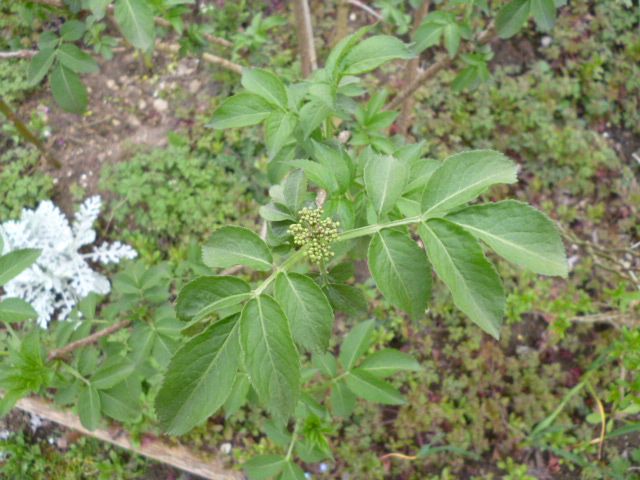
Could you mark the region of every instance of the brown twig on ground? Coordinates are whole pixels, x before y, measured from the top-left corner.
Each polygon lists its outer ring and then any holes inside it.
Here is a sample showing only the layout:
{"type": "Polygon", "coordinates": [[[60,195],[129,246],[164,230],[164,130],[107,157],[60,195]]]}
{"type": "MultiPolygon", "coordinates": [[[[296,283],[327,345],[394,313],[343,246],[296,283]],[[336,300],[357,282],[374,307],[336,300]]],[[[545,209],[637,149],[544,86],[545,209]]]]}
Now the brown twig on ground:
{"type": "Polygon", "coordinates": [[[30,130],[25,123],[24,123],[4,100],[0,97],[0,111],[8,120],[12,122],[21,136],[36,147],[41,153],[50,165],[57,169],[63,168],[60,162],[30,130]]]}
{"type": "Polygon", "coordinates": [[[348,4],[346,0],[339,0],[338,2],[336,14],[335,26],[331,42],[332,46],[337,45],[343,38],[347,36],[348,30],[348,23],[349,9],[348,4]]]}
{"type": "Polygon", "coordinates": [[[414,455],[406,455],[401,453],[397,453],[393,452],[395,453],[390,453],[382,455],[382,456],[378,458],[382,461],[383,461],[390,458],[397,458],[403,460],[407,460],[412,461],[417,459],[418,457],[414,455]]]}
{"type": "Polygon", "coordinates": [[[12,59],[16,58],[20,59],[31,58],[39,52],[36,50],[17,50],[15,51],[6,51],[0,52],[0,59],[12,59]]]}
{"type": "MultiPolygon", "coordinates": [[[[205,62],[216,65],[220,66],[228,70],[238,74],[242,74],[243,67],[242,66],[224,58],[206,52],[202,54],[202,58],[205,62]]],[[[170,44],[158,42],[156,44],[157,49],[161,51],[165,51],[173,53],[177,53],[180,49],[179,45],[175,44],[170,44]]]]}
{"type": "MultiPolygon", "coordinates": [[[[411,82],[401,91],[396,95],[390,103],[385,106],[384,110],[394,110],[404,103],[406,99],[414,94],[417,89],[443,69],[451,66],[455,57],[453,59],[449,56],[443,55],[428,68],[417,75],[415,79],[411,82]]],[[[484,45],[490,42],[497,36],[493,24],[490,24],[484,32],[478,37],[478,45],[484,45]]]]}
{"type": "Polygon", "coordinates": [[[317,60],[313,35],[313,31],[309,6],[307,0],[293,0],[293,8],[295,17],[301,66],[302,73],[304,77],[308,77],[313,71],[317,69],[317,60]]]}
{"type": "Polygon", "coordinates": [[[92,437],[181,470],[209,480],[240,480],[244,478],[241,473],[228,470],[219,458],[203,458],[193,453],[183,445],[170,445],[157,438],[144,438],[142,442],[135,441],[126,433],[119,429],[115,431],[100,429],[90,431],[83,427],[78,417],[70,412],[58,410],[48,401],[35,397],[26,397],[17,402],[16,407],[24,412],[38,416],[67,428],[75,430],[84,435],[92,437]]]}
{"type": "Polygon", "coordinates": [[[579,316],[570,318],[569,321],[573,323],[594,324],[607,324],[612,326],[615,328],[620,328],[624,326],[631,327],[636,327],[640,325],[640,316],[628,313],[614,312],[607,312],[603,313],[579,316]]]}
{"type": "MultiPolygon", "coordinates": [[[[415,101],[412,95],[404,101],[400,115],[396,123],[398,131],[401,135],[406,135],[413,110],[415,101]]],[[[429,12],[431,0],[423,0],[414,17],[411,37],[415,39],[415,34],[422,22],[429,12]]],[[[418,54],[415,58],[411,60],[408,67],[407,80],[409,84],[415,80],[417,76],[420,63],[420,55],[418,54]]]]}
{"type": "Polygon", "coordinates": [[[599,438],[593,440],[591,443],[598,443],[598,455],[597,457],[599,461],[602,460],[604,443],[606,434],[606,415],[604,407],[602,403],[595,390],[589,382],[587,382],[586,385],[597,405],[600,416],[601,429],[599,438]]]}
{"type": "Polygon", "coordinates": [[[383,16],[375,10],[369,6],[358,0],[347,0],[347,4],[348,3],[356,7],[361,9],[378,20],[383,20],[383,16]]]}
{"type": "Polygon", "coordinates": [[[53,350],[48,355],[47,360],[50,361],[62,359],[72,352],[78,349],[98,342],[100,339],[110,335],[130,326],[132,322],[131,320],[122,320],[118,322],[79,340],[72,342],[61,348],[53,350]]]}

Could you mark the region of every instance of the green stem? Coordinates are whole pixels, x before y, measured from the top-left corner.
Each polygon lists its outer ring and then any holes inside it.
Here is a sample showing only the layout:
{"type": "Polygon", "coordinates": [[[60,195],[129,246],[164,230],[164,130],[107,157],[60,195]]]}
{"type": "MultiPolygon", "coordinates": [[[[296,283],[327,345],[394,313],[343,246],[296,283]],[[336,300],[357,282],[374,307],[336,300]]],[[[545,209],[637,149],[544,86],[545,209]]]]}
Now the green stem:
{"type": "MultiPolygon", "coordinates": [[[[346,231],[339,235],[335,242],[345,241],[374,234],[384,229],[419,223],[425,221],[428,217],[424,214],[406,218],[385,223],[371,225],[346,231]]],[[[277,266],[271,274],[252,292],[252,296],[256,297],[262,294],[275,279],[280,272],[285,272],[303,258],[307,247],[303,247],[285,260],[281,265],[277,266]]]]}
{"type": "Polygon", "coordinates": [[[62,363],[61,366],[62,364],[63,369],[67,371],[73,376],[82,381],[87,385],[90,385],[90,381],[85,377],[78,372],[77,370],[66,363],[62,363]]]}
{"type": "Polygon", "coordinates": [[[286,272],[289,268],[295,264],[304,257],[305,247],[304,247],[297,251],[285,260],[281,265],[277,266],[273,272],[266,278],[260,286],[253,290],[252,295],[254,297],[256,297],[263,293],[266,288],[272,283],[280,272],[286,272]]]}
{"type": "Polygon", "coordinates": [[[4,114],[8,120],[12,122],[20,135],[26,140],[35,146],[50,164],[50,165],[59,170],[62,166],[58,160],[30,130],[27,126],[17,115],[5,101],[0,98],[0,113],[4,114]]]}
{"type": "Polygon", "coordinates": [[[293,431],[291,441],[288,448],[286,456],[286,461],[290,460],[292,456],[294,447],[297,440],[298,434],[298,430],[299,424],[298,420],[296,420],[293,431]]]}
{"type": "Polygon", "coordinates": [[[370,225],[346,231],[339,235],[336,242],[354,239],[357,238],[374,234],[386,228],[393,228],[399,226],[408,225],[422,222],[427,218],[423,215],[417,215],[419,216],[410,217],[385,223],[370,225]]]}

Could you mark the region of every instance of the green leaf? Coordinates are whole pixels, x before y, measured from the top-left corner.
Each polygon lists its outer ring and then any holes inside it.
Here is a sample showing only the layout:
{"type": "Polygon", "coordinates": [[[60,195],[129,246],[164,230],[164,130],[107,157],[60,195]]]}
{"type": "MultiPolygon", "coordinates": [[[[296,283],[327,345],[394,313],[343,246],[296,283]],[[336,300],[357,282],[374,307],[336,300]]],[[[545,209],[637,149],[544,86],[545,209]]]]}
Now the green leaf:
{"type": "Polygon", "coordinates": [[[29,65],[27,79],[29,84],[33,86],[41,82],[44,77],[46,76],[52,65],[55,57],[55,50],[52,48],[47,48],[39,51],[32,59],[29,65]]]}
{"type": "Polygon", "coordinates": [[[250,388],[250,384],[247,375],[243,373],[237,373],[231,392],[224,404],[225,418],[229,418],[234,414],[245,404],[250,388]]]}
{"type": "Polygon", "coordinates": [[[259,455],[251,459],[243,464],[243,468],[250,480],[264,480],[272,478],[279,474],[283,469],[286,461],[284,457],[277,455],[259,455]]]}
{"type": "Polygon", "coordinates": [[[334,382],[332,387],[330,399],[333,411],[334,414],[339,417],[349,417],[354,410],[356,402],[356,398],[353,392],[351,392],[344,381],[340,380],[341,381],[334,382]]]}
{"type": "Polygon", "coordinates": [[[313,365],[317,368],[326,376],[331,378],[337,376],[337,363],[336,359],[332,353],[326,352],[324,353],[315,353],[313,356],[313,365]]]}
{"type": "Polygon", "coordinates": [[[60,30],[60,35],[63,40],[72,42],[80,39],[85,31],[85,24],[78,20],[67,20],[62,26],[60,30]]]}
{"type": "Polygon", "coordinates": [[[272,255],[266,243],[254,232],[245,228],[233,226],[225,226],[214,232],[202,249],[202,257],[204,264],[212,268],[225,268],[237,265],[247,266],[259,271],[268,271],[272,269],[272,255]]]}
{"type": "Polygon", "coordinates": [[[378,216],[383,215],[393,208],[402,193],[407,181],[408,170],[405,164],[392,156],[386,155],[373,155],[366,164],[364,170],[364,181],[367,194],[373,205],[378,216]]]}
{"type": "Polygon", "coordinates": [[[247,298],[251,289],[250,285],[241,279],[229,276],[202,276],[184,286],[178,295],[176,306],[176,313],[179,320],[187,321],[193,318],[201,318],[209,314],[239,303],[247,298]]]}
{"type": "Polygon", "coordinates": [[[107,363],[99,368],[91,378],[92,387],[99,390],[112,388],[113,387],[124,380],[132,374],[135,368],[135,364],[125,360],[118,360],[110,363],[107,363]]]}
{"type": "Polygon", "coordinates": [[[339,187],[335,174],[324,165],[318,162],[307,160],[293,160],[285,162],[295,167],[302,169],[309,180],[322,188],[330,192],[338,192],[339,187]]]}
{"type": "Polygon", "coordinates": [[[239,323],[237,315],[215,323],[209,327],[201,334],[193,338],[178,350],[168,366],[163,383],[156,400],[156,410],[162,428],[171,435],[179,435],[187,432],[204,421],[224,404],[231,392],[240,360],[240,349],[238,339],[238,329],[239,323]]]}
{"type": "Polygon", "coordinates": [[[311,351],[323,351],[328,348],[332,330],[334,317],[330,303],[323,292],[313,280],[307,276],[295,273],[288,273],[282,272],[277,275],[275,287],[275,298],[282,307],[289,321],[294,340],[305,349],[311,351]]]}
{"type": "Polygon", "coordinates": [[[78,399],[78,414],[81,422],[84,427],[91,431],[95,430],[99,426],[101,407],[99,392],[91,385],[86,386],[82,386],[78,399]]]}
{"type": "Polygon", "coordinates": [[[290,221],[295,221],[295,218],[289,211],[285,206],[271,202],[266,205],[261,206],[259,209],[259,213],[262,218],[266,220],[271,222],[290,221]]]}
{"type": "Polygon", "coordinates": [[[282,183],[284,200],[287,206],[292,212],[296,213],[302,209],[307,197],[307,182],[304,173],[300,168],[295,170],[291,171],[282,183]]]}
{"type": "Polygon", "coordinates": [[[251,384],[266,407],[279,419],[286,420],[294,411],[299,396],[300,384],[300,368],[299,355],[293,340],[288,320],[279,304],[269,295],[262,295],[249,301],[242,311],[240,322],[240,340],[244,357],[244,361],[251,384]]]}
{"type": "Polygon", "coordinates": [[[425,215],[434,216],[466,203],[474,199],[494,184],[501,183],[515,183],[517,179],[517,168],[516,164],[499,152],[488,150],[477,150],[457,154],[449,157],[442,164],[431,176],[426,186],[422,199],[422,207],[425,215]]]}
{"type": "Polygon", "coordinates": [[[353,327],[342,343],[339,356],[339,359],[344,369],[348,371],[353,367],[358,359],[367,351],[371,344],[374,325],[374,320],[369,320],[360,323],[353,327]]]}
{"type": "Polygon", "coordinates": [[[415,37],[416,46],[415,47],[417,52],[421,52],[435,45],[438,45],[440,41],[444,27],[443,25],[430,22],[424,22],[418,29],[416,32],[415,37]]]}
{"type": "Polygon", "coordinates": [[[305,480],[305,476],[304,472],[298,465],[291,461],[285,463],[283,472],[279,480],[305,480]]]}
{"type": "Polygon", "coordinates": [[[367,356],[361,364],[359,369],[380,378],[384,378],[394,374],[398,371],[418,371],[421,369],[419,364],[412,356],[394,349],[384,349],[367,356]]]}
{"type": "Polygon", "coordinates": [[[261,97],[251,93],[243,92],[226,99],[214,113],[211,122],[209,126],[216,129],[236,128],[254,125],[260,123],[268,117],[275,109],[265,100],[261,97]]]}
{"type": "Polygon", "coordinates": [[[357,368],[352,370],[345,378],[346,383],[350,390],[358,396],[372,402],[390,405],[400,405],[406,402],[398,390],[388,383],[363,370],[357,368]]]}
{"type": "Polygon", "coordinates": [[[101,20],[105,16],[107,7],[111,4],[111,0],[88,0],[87,3],[88,7],[91,11],[96,20],[101,20]]]}
{"type": "Polygon", "coordinates": [[[41,250],[35,249],[21,249],[19,250],[15,250],[3,256],[0,256],[0,286],[4,285],[33,264],[37,260],[41,253],[41,250]]]}
{"type": "Polygon", "coordinates": [[[80,114],[84,112],[88,103],[88,100],[86,88],[76,73],[62,65],[57,65],[54,69],[50,77],[50,81],[53,97],[63,110],[72,113],[80,114]]]}
{"type": "Polygon", "coordinates": [[[139,399],[141,391],[139,381],[135,380],[122,382],[110,389],[99,391],[101,409],[104,414],[120,422],[132,423],[137,421],[141,417],[142,411],[139,399]]]}
{"type": "Polygon", "coordinates": [[[410,59],[415,56],[408,46],[396,37],[385,35],[378,35],[366,39],[355,46],[342,60],[341,64],[341,69],[344,75],[357,75],[371,71],[389,61],[397,59],[410,59]]]}
{"type": "Polygon", "coordinates": [[[147,0],[116,0],[114,13],[116,22],[125,38],[136,48],[147,51],[153,47],[155,39],[155,29],[153,12],[147,0]]]}
{"type": "Polygon", "coordinates": [[[460,43],[461,38],[461,34],[460,27],[455,23],[451,23],[444,28],[444,43],[450,57],[450,58],[454,58],[458,51],[460,43]]]}
{"type": "Polygon", "coordinates": [[[368,251],[368,262],[371,273],[378,287],[383,294],[392,304],[405,311],[415,320],[423,316],[431,293],[431,269],[425,252],[412,240],[405,234],[397,231],[389,230],[382,230],[372,237],[368,251]]]}
{"type": "Polygon", "coordinates": [[[544,31],[549,31],[555,26],[556,6],[554,0],[530,0],[531,12],[536,22],[538,29],[544,31]]]}
{"type": "Polygon", "coordinates": [[[329,77],[337,81],[342,72],[341,69],[345,67],[343,60],[354,48],[362,37],[371,29],[367,26],[360,29],[342,39],[330,52],[325,63],[325,69],[329,77]]]}
{"type": "Polygon", "coordinates": [[[557,228],[551,220],[541,212],[526,204],[513,200],[468,207],[455,213],[448,215],[446,219],[461,226],[471,234],[487,243],[494,251],[509,261],[540,274],[567,277],[568,267],[565,250],[557,228]]]}
{"type": "Polygon", "coordinates": [[[326,143],[322,143],[311,140],[313,148],[313,155],[316,160],[325,167],[327,171],[332,172],[336,182],[338,192],[345,192],[350,186],[355,170],[350,157],[343,149],[326,143]]]}
{"type": "Polygon", "coordinates": [[[57,57],[64,66],[77,73],[96,73],[99,69],[98,65],[96,62],[90,55],[84,52],[74,45],[69,43],[65,43],[57,50],[57,57]]]}
{"type": "Polygon", "coordinates": [[[344,312],[348,314],[355,315],[367,311],[368,305],[367,301],[362,291],[355,287],[346,284],[330,283],[325,288],[325,292],[334,309],[344,312]]]}
{"type": "Polygon", "coordinates": [[[303,132],[304,139],[308,138],[311,134],[314,131],[327,119],[332,112],[331,108],[324,102],[320,100],[314,99],[305,104],[300,110],[299,114],[301,127],[303,132]]]}
{"type": "Polygon", "coordinates": [[[30,304],[23,300],[18,298],[6,298],[0,302],[0,321],[9,322],[20,322],[35,318],[37,317],[37,313],[30,304]]]}
{"type": "Polygon", "coordinates": [[[500,38],[506,39],[512,37],[521,30],[529,15],[531,7],[531,0],[512,0],[499,11],[496,17],[496,29],[500,38]]]}
{"type": "Polygon", "coordinates": [[[420,225],[420,234],[437,275],[447,286],[451,292],[455,305],[485,331],[497,339],[500,333],[505,301],[500,279],[491,263],[486,259],[478,242],[462,228],[445,220],[433,219],[420,225]]]}
{"type": "Polygon", "coordinates": [[[293,139],[292,136],[296,126],[296,118],[294,114],[289,112],[284,113],[280,112],[274,112],[267,117],[265,124],[265,142],[267,146],[269,154],[269,158],[272,159],[278,154],[287,143],[293,139]]]}
{"type": "Polygon", "coordinates": [[[38,48],[41,50],[55,49],[59,41],[58,36],[54,32],[50,31],[45,31],[40,34],[38,41],[38,48]]]}
{"type": "Polygon", "coordinates": [[[287,107],[288,101],[287,93],[283,83],[274,73],[261,69],[252,69],[244,68],[242,74],[241,83],[246,90],[261,97],[271,104],[284,109],[287,107]]]}

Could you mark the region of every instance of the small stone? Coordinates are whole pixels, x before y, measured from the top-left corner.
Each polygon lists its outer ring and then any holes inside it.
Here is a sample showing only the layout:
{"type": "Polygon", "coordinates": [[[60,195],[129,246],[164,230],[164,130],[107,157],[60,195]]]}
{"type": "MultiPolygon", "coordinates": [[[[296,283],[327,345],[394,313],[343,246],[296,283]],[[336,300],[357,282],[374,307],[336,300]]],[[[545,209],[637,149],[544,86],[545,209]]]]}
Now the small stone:
{"type": "Polygon", "coordinates": [[[111,90],[115,90],[117,89],[117,85],[115,81],[112,79],[108,79],[106,83],[107,88],[108,88],[111,90]]]}
{"type": "Polygon", "coordinates": [[[163,113],[167,111],[168,107],[168,103],[165,99],[158,98],[153,101],[153,105],[154,109],[160,113],[163,113]]]}
{"type": "Polygon", "coordinates": [[[199,91],[201,86],[201,82],[199,80],[195,79],[189,83],[188,89],[191,94],[195,94],[199,91]]]}
{"type": "Polygon", "coordinates": [[[232,447],[231,443],[226,442],[220,445],[220,451],[221,453],[226,455],[231,453],[232,449],[232,447]]]}
{"type": "Polygon", "coordinates": [[[129,115],[127,118],[127,122],[131,127],[136,128],[140,127],[141,123],[141,122],[137,117],[133,115],[129,115]]]}
{"type": "Polygon", "coordinates": [[[552,42],[552,37],[548,36],[544,36],[541,40],[541,44],[543,48],[546,48],[550,46],[552,42]]]}
{"type": "Polygon", "coordinates": [[[141,110],[142,110],[146,109],[147,105],[146,101],[144,100],[140,100],[138,104],[138,108],[141,110]]]}

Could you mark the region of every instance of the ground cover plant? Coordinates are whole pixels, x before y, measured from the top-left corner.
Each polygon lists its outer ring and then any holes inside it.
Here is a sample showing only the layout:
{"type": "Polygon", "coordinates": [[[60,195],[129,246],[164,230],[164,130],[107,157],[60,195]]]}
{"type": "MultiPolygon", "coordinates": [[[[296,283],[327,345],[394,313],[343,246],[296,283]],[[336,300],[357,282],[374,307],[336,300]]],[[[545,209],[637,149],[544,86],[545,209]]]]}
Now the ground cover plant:
{"type": "MultiPolygon", "coordinates": [[[[69,213],[90,194],[102,193],[106,201],[96,234],[100,240],[124,241],[134,247],[141,259],[99,271],[111,280],[111,294],[78,295],[69,318],[40,329],[32,306],[15,297],[2,299],[2,412],[6,414],[23,397],[37,394],[74,413],[89,431],[119,424],[141,446],[159,436],[219,455],[250,478],[539,478],[634,478],[638,467],[637,315],[638,311],[637,134],[634,129],[638,33],[632,5],[514,0],[506,2],[390,2],[280,5],[244,3],[216,7],[208,2],[40,2],[5,6],[3,46],[22,73],[4,72],[12,81],[5,103],[6,184],[25,185],[14,192],[3,188],[3,222],[51,197],[69,213]],[[88,154],[78,135],[104,136],[99,162],[84,166],[73,158],[88,154]],[[113,148],[122,121],[150,145],[113,148]],[[101,118],[100,101],[119,97],[114,84],[136,94],[101,118]],[[50,157],[63,162],[59,173],[50,157]]],[[[96,465],[55,462],[57,449],[45,449],[52,467],[39,463],[39,441],[9,422],[0,462],[14,476],[29,464],[42,476],[88,474],[154,476],[153,467],[124,455],[96,465]]],[[[46,267],[41,251],[15,251],[4,238],[3,283],[46,267]]]]}

